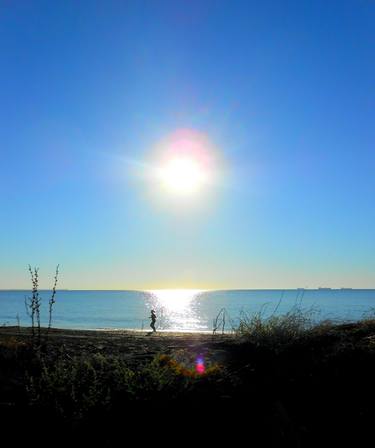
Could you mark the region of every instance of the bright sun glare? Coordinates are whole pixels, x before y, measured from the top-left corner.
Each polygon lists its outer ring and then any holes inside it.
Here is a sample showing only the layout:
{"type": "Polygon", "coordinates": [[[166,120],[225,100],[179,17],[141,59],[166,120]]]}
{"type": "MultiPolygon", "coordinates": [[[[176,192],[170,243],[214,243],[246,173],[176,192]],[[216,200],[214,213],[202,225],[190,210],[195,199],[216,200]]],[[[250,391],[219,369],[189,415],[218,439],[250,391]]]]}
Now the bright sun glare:
{"type": "Polygon", "coordinates": [[[152,290],[148,291],[157,299],[159,307],[165,308],[169,312],[185,312],[189,307],[191,303],[202,290],[196,289],[161,289],[157,290],[152,290]]]}
{"type": "Polygon", "coordinates": [[[212,180],[214,170],[213,163],[214,155],[215,151],[212,144],[205,134],[191,129],[179,129],[169,135],[158,145],[154,163],[156,176],[163,192],[180,197],[194,197],[203,192],[212,180]]]}
{"type": "Polygon", "coordinates": [[[189,195],[198,192],[202,187],[205,181],[205,174],[202,166],[199,165],[198,161],[191,158],[172,158],[160,169],[160,176],[162,184],[166,190],[172,193],[180,195],[189,195]]]}

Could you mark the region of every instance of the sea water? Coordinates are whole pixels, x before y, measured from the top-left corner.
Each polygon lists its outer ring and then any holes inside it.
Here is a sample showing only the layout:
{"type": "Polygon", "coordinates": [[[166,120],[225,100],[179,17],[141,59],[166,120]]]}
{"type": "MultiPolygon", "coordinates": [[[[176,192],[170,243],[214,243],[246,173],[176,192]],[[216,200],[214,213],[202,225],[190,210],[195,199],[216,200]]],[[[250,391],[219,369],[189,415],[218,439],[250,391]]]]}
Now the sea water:
{"type": "MultiPolygon", "coordinates": [[[[225,313],[225,331],[229,331],[238,324],[241,315],[259,313],[264,317],[283,314],[297,308],[307,312],[314,320],[354,321],[375,310],[375,290],[341,289],[306,289],[274,290],[230,290],[210,291],[188,290],[124,291],[104,290],[97,291],[83,290],[57,290],[56,302],[53,306],[52,325],[57,328],[86,329],[120,329],[149,330],[151,308],[155,310],[157,315],[156,326],[158,330],[185,331],[212,331],[214,326],[220,323],[221,332],[223,321],[220,317],[225,313]]],[[[0,290],[0,325],[14,325],[29,326],[31,321],[27,313],[25,302],[32,292],[21,290],[0,290]]],[[[48,302],[52,292],[44,290],[39,292],[42,299],[41,316],[42,325],[48,325],[48,302]]]]}

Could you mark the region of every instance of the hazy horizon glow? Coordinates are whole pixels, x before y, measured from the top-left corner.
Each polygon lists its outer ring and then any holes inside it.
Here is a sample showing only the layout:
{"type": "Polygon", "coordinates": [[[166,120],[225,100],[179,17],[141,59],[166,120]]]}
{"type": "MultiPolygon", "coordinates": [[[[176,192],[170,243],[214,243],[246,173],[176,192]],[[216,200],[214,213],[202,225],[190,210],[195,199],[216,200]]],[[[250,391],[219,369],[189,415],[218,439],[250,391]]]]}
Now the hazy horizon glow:
{"type": "Polygon", "coordinates": [[[57,263],[61,266],[59,289],[282,289],[304,287],[375,287],[375,239],[372,224],[375,220],[374,82],[375,72],[375,2],[338,1],[288,2],[287,6],[277,1],[153,0],[146,2],[38,2],[9,2],[1,7],[0,72],[0,202],[0,288],[30,288],[27,265],[40,266],[40,287],[50,288],[57,263]]]}

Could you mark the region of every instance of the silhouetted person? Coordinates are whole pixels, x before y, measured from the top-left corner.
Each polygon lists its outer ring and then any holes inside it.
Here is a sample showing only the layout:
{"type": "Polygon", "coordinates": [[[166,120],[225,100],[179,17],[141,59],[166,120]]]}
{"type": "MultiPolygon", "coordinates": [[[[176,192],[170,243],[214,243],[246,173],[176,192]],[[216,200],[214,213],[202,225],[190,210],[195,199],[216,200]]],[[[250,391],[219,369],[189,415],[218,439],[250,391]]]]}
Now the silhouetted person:
{"type": "Polygon", "coordinates": [[[154,310],[151,310],[151,314],[150,318],[151,320],[150,327],[152,328],[153,332],[156,332],[155,324],[156,320],[156,315],[154,310]]]}

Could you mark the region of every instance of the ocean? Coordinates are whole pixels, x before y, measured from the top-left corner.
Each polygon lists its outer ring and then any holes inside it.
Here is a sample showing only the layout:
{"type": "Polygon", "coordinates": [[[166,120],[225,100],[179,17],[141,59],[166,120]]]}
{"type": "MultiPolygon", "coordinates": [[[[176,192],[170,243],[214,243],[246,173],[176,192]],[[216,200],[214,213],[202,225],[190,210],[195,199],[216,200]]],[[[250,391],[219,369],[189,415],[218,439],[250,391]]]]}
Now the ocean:
{"type": "MultiPolygon", "coordinates": [[[[218,291],[178,290],[133,291],[103,290],[58,290],[53,310],[52,326],[59,328],[82,329],[119,329],[150,330],[150,310],[155,309],[157,317],[156,326],[158,330],[183,331],[212,331],[214,326],[220,323],[220,332],[223,328],[221,317],[225,311],[225,324],[224,331],[230,331],[237,325],[241,314],[261,313],[263,317],[284,314],[297,307],[309,313],[315,321],[330,319],[334,321],[354,321],[375,310],[375,290],[355,289],[302,289],[272,290],[222,290],[218,291]]],[[[31,291],[21,290],[0,290],[0,325],[13,325],[30,326],[30,318],[26,312],[25,299],[31,295],[31,291]]],[[[43,290],[39,292],[42,298],[41,319],[42,325],[48,325],[48,303],[50,291],[43,290]]]]}

